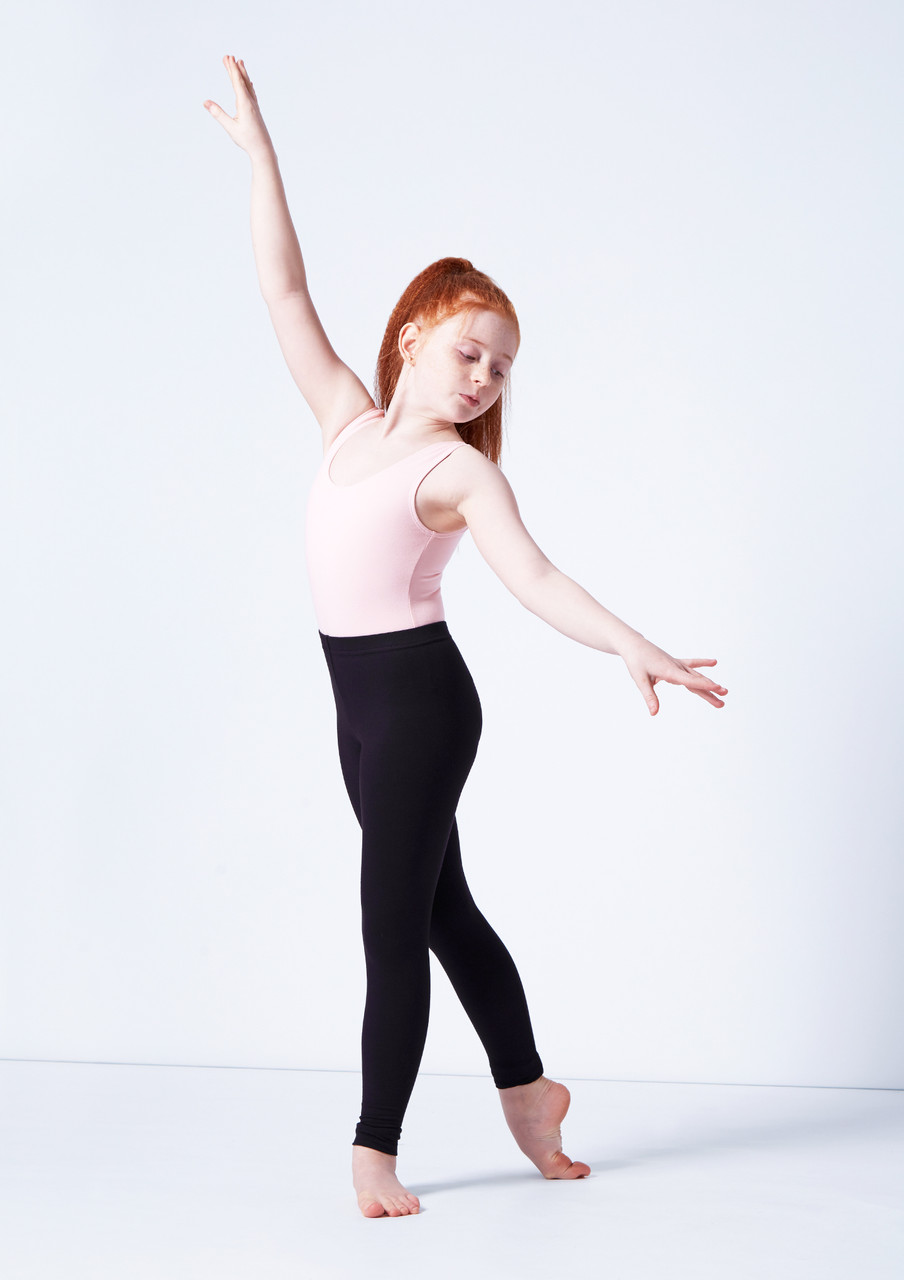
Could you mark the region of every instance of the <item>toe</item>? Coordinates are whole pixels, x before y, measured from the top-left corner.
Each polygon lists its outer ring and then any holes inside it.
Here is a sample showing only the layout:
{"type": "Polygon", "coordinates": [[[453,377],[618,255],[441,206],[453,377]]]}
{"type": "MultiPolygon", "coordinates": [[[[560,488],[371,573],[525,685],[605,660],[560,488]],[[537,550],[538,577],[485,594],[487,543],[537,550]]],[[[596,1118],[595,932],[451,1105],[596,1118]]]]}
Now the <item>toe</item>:
{"type": "Polygon", "coordinates": [[[549,1179],[571,1179],[586,1176],[590,1171],[589,1166],[580,1162],[572,1162],[563,1152],[559,1151],[550,1156],[548,1171],[544,1174],[549,1179]]]}

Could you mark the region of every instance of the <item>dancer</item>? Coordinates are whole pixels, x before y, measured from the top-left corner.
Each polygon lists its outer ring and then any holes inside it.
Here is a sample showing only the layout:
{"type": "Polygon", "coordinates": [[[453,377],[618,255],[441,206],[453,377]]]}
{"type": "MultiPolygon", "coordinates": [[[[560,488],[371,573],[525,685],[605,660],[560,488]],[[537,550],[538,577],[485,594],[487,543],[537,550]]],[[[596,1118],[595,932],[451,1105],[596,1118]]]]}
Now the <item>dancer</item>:
{"type": "Polygon", "coordinates": [[[438,957],[485,1048],[506,1121],[518,1145],[546,1178],[578,1179],[591,1171],[562,1152],[560,1127],[571,1098],[565,1086],[544,1076],[521,982],[512,957],[473,901],[463,871],[455,811],[483,730],[481,708],[473,680],[445,621],[440,589],[442,571],[463,534],[469,531],[485,560],[524,606],[576,642],[621,657],[654,716],[660,707],[654,687],[660,680],[683,686],[717,708],[728,691],[694,668],[715,665],[715,659],[676,660],[615,616],[550,562],[525,529],[511,487],[499,467],[503,395],[521,338],[517,316],[503,290],[465,259],[445,258],[428,266],[406,287],[387,324],[377,364],[376,399],[334,352],[313,305],[275,154],[245,63],[228,55],[223,59],[236,97],[235,117],[209,99],[203,105],[252,161],[251,228],[260,287],[290,372],[322,429],[324,459],[312,483],[307,512],[306,558],[319,632],[336,705],[340,767],[362,834],[361,902],[367,985],[362,1035],[362,1105],[353,1143],[353,1179],[360,1209],[367,1218],[418,1213],[419,1201],[395,1176],[403,1116],[417,1075],[427,1031],[430,987],[429,950],[438,957]]]}

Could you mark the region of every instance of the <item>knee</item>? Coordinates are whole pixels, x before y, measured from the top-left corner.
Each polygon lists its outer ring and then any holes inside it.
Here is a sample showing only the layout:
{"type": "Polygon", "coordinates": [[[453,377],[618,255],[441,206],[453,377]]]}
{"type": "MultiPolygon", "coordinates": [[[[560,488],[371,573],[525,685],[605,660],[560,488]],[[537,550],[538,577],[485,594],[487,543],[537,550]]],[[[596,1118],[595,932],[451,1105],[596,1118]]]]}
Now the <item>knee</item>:
{"type": "Polygon", "coordinates": [[[406,964],[418,957],[427,955],[430,937],[429,921],[414,919],[404,913],[393,910],[384,911],[367,910],[362,913],[362,937],[367,960],[385,965],[406,964]]]}

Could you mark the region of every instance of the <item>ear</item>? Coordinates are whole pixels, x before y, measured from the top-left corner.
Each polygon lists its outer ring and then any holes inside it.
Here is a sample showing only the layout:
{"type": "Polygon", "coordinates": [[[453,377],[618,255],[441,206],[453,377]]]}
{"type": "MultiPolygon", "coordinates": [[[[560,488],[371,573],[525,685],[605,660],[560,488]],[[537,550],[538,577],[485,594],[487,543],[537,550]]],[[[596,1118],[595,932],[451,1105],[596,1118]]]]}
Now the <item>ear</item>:
{"type": "Polygon", "coordinates": [[[400,330],[398,342],[398,348],[405,363],[413,365],[421,333],[420,326],[413,322],[407,322],[400,330]]]}

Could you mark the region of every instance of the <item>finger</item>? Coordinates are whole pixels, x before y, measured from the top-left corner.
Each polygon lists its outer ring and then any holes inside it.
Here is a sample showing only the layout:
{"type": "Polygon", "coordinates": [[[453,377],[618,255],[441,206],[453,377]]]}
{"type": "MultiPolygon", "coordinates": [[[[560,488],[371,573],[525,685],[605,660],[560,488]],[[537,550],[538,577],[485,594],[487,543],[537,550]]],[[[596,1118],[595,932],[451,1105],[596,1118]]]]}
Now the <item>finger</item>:
{"type": "Polygon", "coordinates": [[[662,677],[670,682],[683,684],[695,691],[702,690],[710,690],[719,693],[728,693],[727,689],[716,682],[692,669],[694,664],[682,662],[681,666],[684,670],[683,675],[676,674],[674,678],[668,675],[662,677]]]}
{"type": "MultiPolygon", "coordinates": [[[[684,667],[695,674],[698,674],[692,670],[700,666],[711,666],[716,665],[717,660],[713,659],[704,660],[696,659],[694,660],[679,660],[684,667]]],[[[713,683],[713,687],[721,687],[713,683]]]]}
{"type": "Polygon", "coordinates": [[[690,679],[683,682],[692,691],[700,693],[704,692],[724,695],[728,692],[727,688],[704,678],[699,678],[696,680],[690,679]]]}
{"type": "Polygon", "coordinates": [[[721,707],[725,705],[721,699],[715,695],[719,694],[726,695],[728,690],[704,677],[689,674],[684,678],[678,677],[674,679],[668,676],[662,677],[671,683],[682,685],[693,693],[717,707],[721,707]]]}
{"type": "Polygon", "coordinates": [[[247,90],[252,98],[256,101],[256,93],[249,75],[245,67],[243,60],[239,60],[238,66],[247,90]]]}
{"type": "Polygon", "coordinates": [[[224,55],[224,60],[230,79],[233,89],[238,99],[244,87],[244,84],[235,59],[233,55],[224,55]]]}
{"type": "Polygon", "coordinates": [[[645,672],[639,676],[635,677],[635,681],[647,705],[649,711],[651,715],[656,715],[660,706],[659,701],[654,691],[653,684],[649,676],[645,672]]]}
{"type": "Polygon", "coordinates": [[[228,54],[230,74],[237,99],[237,106],[239,98],[251,96],[247,80],[247,76],[243,71],[241,64],[234,56],[228,54]]]}
{"type": "Polygon", "coordinates": [[[724,701],[718,698],[709,692],[697,690],[689,690],[714,706],[718,708],[724,707],[724,701]]]}
{"type": "Polygon", "coordinates": [[[674,670],[657,677],[670,683],[684,686],[696,692],[701,691],[710,691],[723,694],[728,693],[727,689],[701,674],[691,671],[674,670]]]}
{"type": "Polygon", "coordinates": [[[210,100],[206,100],[203,104],[213,118],[223,125],[226,130],[231,133],[231,126],[235,123],[234,119],[214,101],[210,100]]]}

